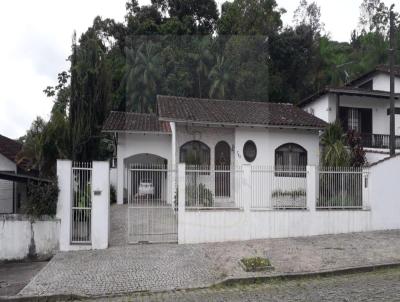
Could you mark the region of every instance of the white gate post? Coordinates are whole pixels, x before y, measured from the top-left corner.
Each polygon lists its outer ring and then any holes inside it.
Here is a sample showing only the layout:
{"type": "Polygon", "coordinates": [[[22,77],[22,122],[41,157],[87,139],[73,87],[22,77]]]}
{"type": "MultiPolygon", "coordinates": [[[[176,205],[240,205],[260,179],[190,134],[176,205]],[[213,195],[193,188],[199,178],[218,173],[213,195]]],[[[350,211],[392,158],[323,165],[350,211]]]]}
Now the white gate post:
{"type": "Polygon", "coordinates": [[[318,194],[319,189],[319,179],[316,166],[307,166],[306,182],[307,182],[306,198],[307,208],[309,211],[314,212],[316,211],[316,202],[318,194]]]}
{"type": "Polygon", "coordinates": [[[92,217],[91,224],[92,246],[93,249],[105,249],[108,247],[109,239],[109,218],[110,196],[109,161],[94,161],[92,171],[92,217]]]}
{"type": "Polygon", "coordinates": [[[362,168],[362,205],[363,209],[368,209],[370,208],[369,199],[369,185],[370,187],[369,178],[369,169],[367,168],[362,168]]]}
{"type": "Polygon", "coordinates": [[[72,161],[68,160],[57,160],[57,172],[59,192],[58,196],[57,209],[57,218],[61,220],[60,228],[59,247],[61,251],[67,251],[70,249],[71,229],[71,217],[72,209],[71,211],[72,193],[72,161]]]}
{"type": "Polygon", "coordinates": [[[186,191],[185,193],[186,181],[185,179],[186,175],[186,168],[184,163],[180,163],[179,165],[178,163],[178,244],[186,243],[185,242],[185,234],[184,230],[185,216],[185,207],[186,191]]]}

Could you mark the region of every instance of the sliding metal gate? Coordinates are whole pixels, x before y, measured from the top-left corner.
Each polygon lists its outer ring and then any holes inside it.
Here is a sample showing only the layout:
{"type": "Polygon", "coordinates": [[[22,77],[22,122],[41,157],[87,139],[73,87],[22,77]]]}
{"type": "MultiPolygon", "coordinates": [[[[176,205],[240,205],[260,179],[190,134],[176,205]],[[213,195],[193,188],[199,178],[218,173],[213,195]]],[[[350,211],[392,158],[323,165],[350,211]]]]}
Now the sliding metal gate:
{"type": "Polygon", "coordinates": [[[177,242],[177,210],[175,205],[177,201],[176,194],[176,171],[163,165],[159,166],[151,165],[141,165],[131,164],[127,170],[128,212],[128,243],[173,243],[177,242]]]}
{"type": "Polygon", "coordinates": [[[71,232],[71,244],[91,244],[91,210],[92,206],[91,193],[92,167],[92,163],[74,162],[72,169],[72,199],[71,232]]]}

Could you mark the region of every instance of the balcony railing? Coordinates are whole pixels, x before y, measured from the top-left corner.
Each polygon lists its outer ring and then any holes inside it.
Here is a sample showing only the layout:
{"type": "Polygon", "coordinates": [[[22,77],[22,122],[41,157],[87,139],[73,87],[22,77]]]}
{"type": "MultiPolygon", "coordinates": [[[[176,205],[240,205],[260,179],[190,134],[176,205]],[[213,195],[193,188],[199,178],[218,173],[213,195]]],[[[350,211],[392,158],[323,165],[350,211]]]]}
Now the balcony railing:
{"type": "MultiPolygon", "coordinates": [[[[363,147],[370,148],[376,148],[387,149],[391,146],[389,145],[390,139],[390,135],[379,134],[363,133],[362,135],[361,133],[363,147]]],[[[396,149],[400,149],[400,136],[396,136],[395,139],[395,147],[396,149]]]]}

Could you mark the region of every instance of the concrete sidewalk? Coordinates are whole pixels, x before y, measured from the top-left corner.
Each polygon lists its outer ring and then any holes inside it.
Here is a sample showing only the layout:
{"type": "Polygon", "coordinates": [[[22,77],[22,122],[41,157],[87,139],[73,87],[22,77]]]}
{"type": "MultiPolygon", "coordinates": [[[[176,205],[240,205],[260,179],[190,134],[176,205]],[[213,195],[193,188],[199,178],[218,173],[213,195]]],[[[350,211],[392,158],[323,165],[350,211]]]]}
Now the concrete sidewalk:
{"type": "Polygon", "coordinates": [[[205,287],[233,278],[242,278],[281,275],[296,273],[309,273],[391,263],[400,263],[400,230],[376,232],[296,238],[190,245],[143,245],[121,246],[99,251],[86,251],[62,253],[57,254],[39,274],[18,294],[22,296],[37,296],[60,295],[99,296],[120,294],[141,291],[160,291],[177,289],[205,287]],[[239,259],[250,256],[265,256],[270,258],[275,270],[271,272],[245,273],[238,264],[239,259]]]}

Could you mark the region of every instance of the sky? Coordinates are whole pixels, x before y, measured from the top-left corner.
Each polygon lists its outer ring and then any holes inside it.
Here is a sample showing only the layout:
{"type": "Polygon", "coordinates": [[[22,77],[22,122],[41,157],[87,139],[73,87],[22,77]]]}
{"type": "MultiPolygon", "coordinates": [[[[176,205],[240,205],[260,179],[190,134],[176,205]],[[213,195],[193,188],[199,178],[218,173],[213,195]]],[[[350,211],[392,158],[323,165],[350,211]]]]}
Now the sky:
{"type": "MultiPolygon", "coordinates": [[[[25,134],[33,120],[38,116],[48,119],[52,105],[52,100],[44,95],[43,91],[46,87],[55,85],[58,73],[64,70],[68,70],[68,63],[65,59],[70,55],[72,36],[75,29],[79,35],[89,27],[96,16],[112,18],[118,21],[123,21],[126,0],[70,0],[66,1],[54,0],[21,0],[17,1],[0,1],[0,35],[2,39],[0,50],[0,134],[13,138],[17,138],[25,134]]],[[[360,0],[315,0],[321,8],[321,19],[333,39],[340,41],[349,41],[351,32],[358,24],[360,0]]],[[[277,0],[278,6],[284,8],[288,11],[282,18],[285,25],[290,25],[293,18],[293,13],[299,4],[299,0],[277,0]]],[[[151,0],[139,0],[139,4],[147,4],[151,0]]],[[[396,0],[383,0],[387,5],[396,0]]],[[[216,0],[219,5],[225,1],[216,0]]]]}

